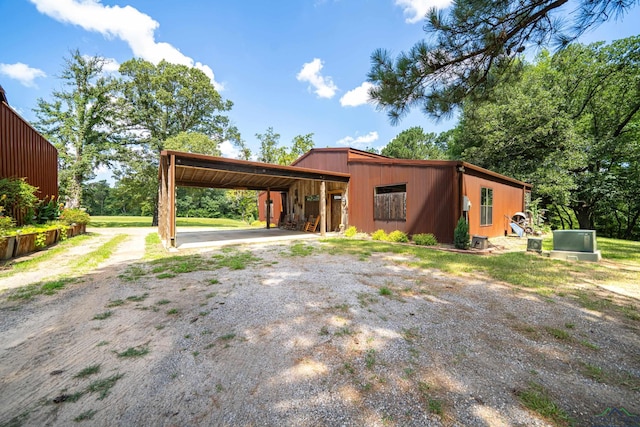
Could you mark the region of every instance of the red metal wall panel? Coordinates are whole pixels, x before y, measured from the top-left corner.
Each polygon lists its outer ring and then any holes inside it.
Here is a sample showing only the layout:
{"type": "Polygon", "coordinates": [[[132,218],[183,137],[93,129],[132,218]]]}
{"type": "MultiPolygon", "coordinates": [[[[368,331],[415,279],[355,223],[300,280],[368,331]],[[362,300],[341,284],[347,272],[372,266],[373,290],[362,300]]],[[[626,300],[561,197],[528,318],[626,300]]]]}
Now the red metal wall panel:
{"type": "MultiPolygon", "coordinates": [[[[58,198],[58,154],[56,148],[51,144],[4,102],[0,102],[0,178],[25,178],[29,184],[38,187],[37,196],[41,199],[46,199],[50,197],[58,198]]],[[[18,220],[22,219],[20,213],[14,213],[18,220]]]]}
{"type": "Polygon", "coordinates": [[[513,216],[515,212],[524,211],[524,197],[525,189],[515,185],[510,185],[482,177],[465,174],[463,188],[463,194],[468,197],[472,205],[468,217],[470,235],[479,235],[491,237],[495,237],[504,235],[510,231],[509,222],[507,218],[513,216]],[[493,189],[493,204],[492,225],[481,226],[481,187],[493,189]]]}
{"type": "MultiPolygon", "coordinates": [[[[270,196],[272,200],[271,223],[277,226],[279,225],[279,221],[282,210],[282,197],[280,192],[270,191],[270,196]]],[[[260,221],[266,221],[266,204],[267,192],[265,191],[258,194],[258,213],[260,221]]]]}
{"type": "Polygon", "coordinates": [[[440,242],[452,242],[454,229],[457,218],[455,213],[457,189],[455,178],[455,163],[435,166],[425,166],[390,164],[382,164],[375,162],[362,162],[354,161],[349,163],[351,178],[349,192],[349,224],[354,225],[360,230],[369,233],[381,228],[388,232],[399,230],[410,234],[421,233],[433,233],[440,242]],[[373,213],[375,186],[406,184],[407,200],[406,221],[388,221],[374,220],[373,213]]]}
{"type": "Polygon", "coordinates": [[[343,173],[349,173],[349,170],[347,162],[348,153],[347,149],[342,149],[331,149],[313,150],[293,164],[294,166],[343,173]]]}

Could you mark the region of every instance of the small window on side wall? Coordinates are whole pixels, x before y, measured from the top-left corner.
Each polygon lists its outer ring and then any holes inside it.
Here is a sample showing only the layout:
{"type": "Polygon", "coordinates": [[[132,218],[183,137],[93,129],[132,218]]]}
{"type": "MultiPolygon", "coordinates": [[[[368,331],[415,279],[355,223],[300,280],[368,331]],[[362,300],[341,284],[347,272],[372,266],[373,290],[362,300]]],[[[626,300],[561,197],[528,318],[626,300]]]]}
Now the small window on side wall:
{"type": "Polygon", "coordinates": [[[381,186],[375,187],[374,200],[374,220],[395,221],[406,221],[406,184],[398,184],[400,185],[381,186]]]}
{"type": "Polygon", "coordinates": [[[493,190],[491,188],[481,187],[481,202],[480,211],[481,215],[480,226],[487,226],[492,225],[493,194],[493,190]]]}

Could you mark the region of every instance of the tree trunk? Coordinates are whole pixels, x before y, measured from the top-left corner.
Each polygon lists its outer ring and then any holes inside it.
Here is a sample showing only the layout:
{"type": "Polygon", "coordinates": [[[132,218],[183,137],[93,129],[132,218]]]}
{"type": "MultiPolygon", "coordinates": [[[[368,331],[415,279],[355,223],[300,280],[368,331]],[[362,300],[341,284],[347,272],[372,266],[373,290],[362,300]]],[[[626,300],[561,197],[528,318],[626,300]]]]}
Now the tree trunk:
{"type": "Polygon", "coordinates": [[[73,176],[69,181],[68,194],[66,200],[65,206],[68,208],[80,208],[82,199],[82,194],[81,177],[73,176]]]}
{"type": "Polygon", "coordinates": [[[593,229],[592,214],[592,209],[588,206],[583,204],[573,208],[575,214],[579,224],[580,229],[593,229]]]}

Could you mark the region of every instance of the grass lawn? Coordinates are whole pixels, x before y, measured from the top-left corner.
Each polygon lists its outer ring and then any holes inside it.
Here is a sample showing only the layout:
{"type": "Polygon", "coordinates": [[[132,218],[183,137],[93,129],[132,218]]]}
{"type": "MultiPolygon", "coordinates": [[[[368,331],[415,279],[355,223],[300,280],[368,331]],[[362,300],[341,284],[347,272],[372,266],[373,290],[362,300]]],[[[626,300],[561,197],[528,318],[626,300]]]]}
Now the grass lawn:
{"type": "Polygon", "coordinates": [[[593,281],[601,285],[612,285],[636,290],[639,285],[637,279],[640,266],[640,242],[603,238],[598,238],[597,243],[604,259],[617,263],[619,269],[600,263],[559,261],[523,252],[515,252],[497,255],[484,256],[456,253],[409,245],[399,245],[377,241],[366,241],[346,239],[325,239],[331,248],[330,253],[350,253],[367,260],[375,252],[383,252],[399,254],[409,257],[405,263],[420,268],[441,270],[447,273],[459,275],[483,276],[512,284],[521,288],[526,288],[544,297],[571,295],[587,308],[596,305],[605,305],[621,312],[633,320],[640,320],[640,307],[635,302],[619,305],[608,299],[603,300],[597,295],[578,290],[579,284],[593,281]]]}
{"type": "MultiPolygon", "coordinates": [[[[117,227],[150,227],[152,222],[152,216],[91,216],[91,220],[88,225],[92,227],[106,228],[117,227]]],[[[220,218],[177,218],[176,222],[177,226],[212,227],[235,228],[248,228],[251,226],[240,220],[220,218]]]]}

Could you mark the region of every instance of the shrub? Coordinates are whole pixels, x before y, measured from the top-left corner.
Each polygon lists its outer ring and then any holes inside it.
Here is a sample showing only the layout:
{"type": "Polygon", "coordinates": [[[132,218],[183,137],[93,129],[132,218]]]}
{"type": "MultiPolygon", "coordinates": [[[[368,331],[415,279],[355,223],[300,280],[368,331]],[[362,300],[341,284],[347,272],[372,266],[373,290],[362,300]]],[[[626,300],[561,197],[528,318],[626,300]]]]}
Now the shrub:
{"type": "Polygon", "coordinates": [[[39,224],[43,224],[47,222],[56,220],[60,217],[62,205],[58,203],[58,201],[52,197],[47,201],[41,200],[36,204],[35,211],[35,222],[39,224]]]}
{"type": "MultiPolygon", "coordinates": [[[[15,223],[11,217],[5,216],[0,216],[0,237],[6,235],[11,228],[15,226],[15,223]]],[[[0,209],[0,215],[2,211],[0,209]]]]}
{"type": "Polygon", "coordinates": [[[345,236],[348,237],[354,237],[357,233],[357,228],[354,226],[349,226],[344,233],[345,236]]]}
{"type": "Polygon", "coordinates": [[[417,245],[428,246],[433,246],[438,245],[438,242],[435,236],[431,233],[420,233],[418,234],[414,234],[412,237],[413,242],[417,245]]]}
{"type": "Polygon", "coordinates": [[[454,231],[454,244],[455,248],[460,249],[468,249],[470,246],[470,241],[469,228],[467,223],[464,217],[460,217],[460,218],[454,231]]]}
{"type": "Polygon", "coordinates": [[[396,230],[392,232],[387,236],[387,240],[388,240],[392,242],[402,242],[404,243],[409,242],[409,238],[405,232],[398,230],[396,230]]]}
{"type": "Polygon", "coordinates": [[[372,240],[379,240],[384,241],[388,240],[388,237],[385,231],[381,229],[377,230],[371,235],[372,240]]]}
{"type": "Polygon", "coordinates": [[[84,210],[78,209],[73,209],[64,209],[60,216],[60,220],[64,223],[69,225],[74,224],[87,224],[90,220],[90,216],[84,210]]]}
{"type": "Polygon", "coordinates": [[[4,178],[0,180],[0,207],[4,208],[4,211],[10,212],[14,209],[32,209],[36,206],[38,199],[35,194],[38,188],[27,183],[24,178],[18,179],[8,178],[4,178]]]}

